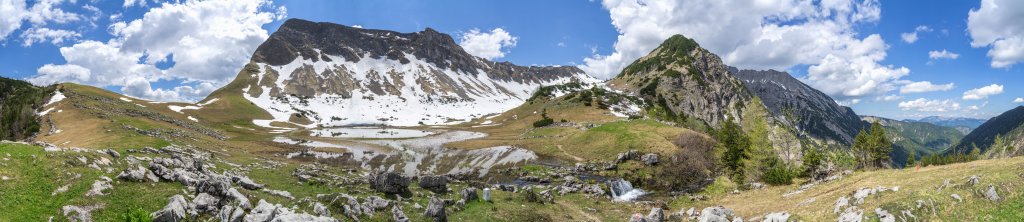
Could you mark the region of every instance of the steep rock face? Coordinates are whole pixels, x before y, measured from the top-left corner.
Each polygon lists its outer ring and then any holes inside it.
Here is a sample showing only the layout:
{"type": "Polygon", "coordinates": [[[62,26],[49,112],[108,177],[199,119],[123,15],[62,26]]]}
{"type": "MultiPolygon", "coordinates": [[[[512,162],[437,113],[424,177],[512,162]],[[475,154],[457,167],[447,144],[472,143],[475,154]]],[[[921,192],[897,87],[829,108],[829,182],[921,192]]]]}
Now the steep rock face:
{"type": "Polygon", "coordinates": [[[680,35],[675,35],[664,42],[650,53],[629,65],[616,77],[609,82],[610,87],[642,97],[659,113],[663,113],[668,119],[689,121],[696,120],[715,127],[730,116],[738,119],[743,106],[752,97],[741,82],[730,74],[728,69],[718,56],[702,48],[693,40],[680,35]]]}
{"type": "Polygon", "coordinates": [[[925,122],[903,121],[871,116],[863,116],[862,119],[868,123],[878,122],[884,127],[889,138],[894,143],[894,151],[891,156],[893,161],[899,165],[904,165],[908,155],[912,152],[919,158],[935,153],[939,153],[957,144],[964,135],[958,129],[951,127],[937,125],[925,122]]]}
{"type": "Polygon", "coordinates": [[[850,144],[860,129],[867,126],[852,109],[840,105],[827,95],[799,81],[787,73],[771,70],[764,71],[752,70],[740,70],[730,67],[730,72],[739,79],[743,81],[745,87],[753,94],[761,98],[772,114],[774,118],[796,128],[801,135],[839,142],[845,144],[850,144]]]}
{"type": "MultiPolygon", "coordinates": [[[[1008,152],[1017,154],[1008,155],[1013,156],[1024,153],[1020,147],[1024,147],[1024,116],[1024,106],[1019,106],[990,119],[972,131],[961,139],[959,143],[946,153],[969,153],[976,145],[982,152],[986,152],[991,148],[997,137],[1002,137],[1009,148],[1008,152]]],[[[1001,146],[997,152],[1005,152],[1001,146]]]]}
{"type": "Polygon", "coordinates": [[[431,125],[457,123],[490,114],[503,112],[520,104],[542,85],[560,84],[572,81],[596,81],[575,67],[553,67],[519,66],[506,62],[493,62],[468,54],[449,36],[430,29],[414,33],[404,33],[356,28],[333,24],[292,19],[287,21],[254,53],[251,63],[243,70],[232,84],[239,82],[242,96],[269,113],[272,119],[254,120],[255,124],[268,127],[274,122],[285,122],[304,127],[373,124],[405,126],[423,124],[431,125]]]}

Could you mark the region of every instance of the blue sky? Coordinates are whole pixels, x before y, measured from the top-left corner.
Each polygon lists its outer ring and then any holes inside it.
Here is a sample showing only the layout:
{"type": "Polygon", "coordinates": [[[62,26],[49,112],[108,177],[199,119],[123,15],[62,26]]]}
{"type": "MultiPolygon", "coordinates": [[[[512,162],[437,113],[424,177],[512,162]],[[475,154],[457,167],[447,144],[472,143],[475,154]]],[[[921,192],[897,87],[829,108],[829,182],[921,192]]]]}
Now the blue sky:
{"type": "Polygon", "coordinates": [[[417,32],[429,27],[449,34],[462,43],[468,36],[503,40],[505,44],[497,46],[503,56],[480,56],[525,65],[577,65],[592,75],[606,78],[674,33],[688,35],[735,67],[761,69],[783,69],[862,114],[902,119],[936,115],[988,118],[1018,105],[1017,98],[1024,97],[1024,91],[1018,87],[1024,73],[1024,53],[1009,46],[1024,40],[1024,25],[1012,20],[1014,15],[1024,14],[1024,5],[1011,0],[986,0],[988,8],[979,0],[957,1],[902,1],[842,0],[840,5],[789,0],[751,2],[703,0],[509,1],[414,1],[242,0],[231,3],[215,2],[104,1],[14,0],[0,4],[13,4],[14,12],[0,11],[17,19],[0,20],[0,75],[39,83],[71,81],[89,84],[143,98],[195,101],[230,80],[259,43],[289,17],[405,32],[417,32]],[[213,53],[206,56],[185,57],[200,52],[213,53]],[[928,57],[932,53],[947,52],[938,58],[928,57]],[[912,42],[903,37],[915,33],[912,42]],[[232,35],[217,35],[220,30],[232,35]],[[1003,56],[989,56],[991,51],[1003,56]]]}

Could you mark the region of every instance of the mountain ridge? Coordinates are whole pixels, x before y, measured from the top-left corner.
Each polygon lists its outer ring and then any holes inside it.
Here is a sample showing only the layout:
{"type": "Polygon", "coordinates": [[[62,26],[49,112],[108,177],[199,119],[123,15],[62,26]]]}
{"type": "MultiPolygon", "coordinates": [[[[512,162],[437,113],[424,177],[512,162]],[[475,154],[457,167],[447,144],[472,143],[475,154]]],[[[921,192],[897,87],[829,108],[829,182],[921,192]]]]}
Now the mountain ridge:
{"type": "Polygon", "coordinates": [[[224,97],[241,97],[268,113],[253,120],[253,124],[267,128],[304,128],[369,124],[402,126],[455,124],[511,109],[524,101],[541,86],[578,81],[597,82],[575,66],[548,67],[520,66],[505,62],[493,62],[468,54],[449,36],[432,29],[411,33],[364,29],[323,22],[318,23],[291,18],[257,49],[249,65],[244,68],[226,90],[214,93],[203,101],[209,101],[224,97]]]}

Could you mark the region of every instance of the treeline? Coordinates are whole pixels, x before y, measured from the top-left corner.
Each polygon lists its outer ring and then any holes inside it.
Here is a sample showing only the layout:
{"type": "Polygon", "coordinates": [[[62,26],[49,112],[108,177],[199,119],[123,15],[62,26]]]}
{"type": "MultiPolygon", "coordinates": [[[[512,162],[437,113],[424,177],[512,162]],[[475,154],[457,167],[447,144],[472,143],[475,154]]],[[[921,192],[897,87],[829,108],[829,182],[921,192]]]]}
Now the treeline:
{"type": "Polygon", "coordinates": [[[35,115],[37,110],[44,104],[44,99],[53,91],[55,87],[37,87],[27,82],[23,81],[0,77],[0,139],[7,140],[21,140],[30,137],[39,131],[41,125],[35,115]]]}

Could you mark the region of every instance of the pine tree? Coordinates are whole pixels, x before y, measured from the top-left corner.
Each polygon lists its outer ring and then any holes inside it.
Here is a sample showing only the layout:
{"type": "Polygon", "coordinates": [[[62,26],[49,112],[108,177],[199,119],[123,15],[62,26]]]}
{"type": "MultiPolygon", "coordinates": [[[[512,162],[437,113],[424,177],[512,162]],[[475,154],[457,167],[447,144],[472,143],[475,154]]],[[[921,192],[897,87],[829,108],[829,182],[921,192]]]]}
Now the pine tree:
{"type": "Polygon", "coordinates": [[[916,152],[914,151],[910,151],[912,152],[909,152],[906,162],[905,168],[908,167],[914,166],[916,163],[916,152]]]}
{"type": "Polygon", "coordinates": [[[858,165],[861,167],[866,167],[865,165],[868,161],[868,145],[869,141],[868,134],[864,129],[861,129],[855,138],[851,148],[857,160],[858,165]]]}
{"type": "Polygon", "coordinates": [[[722,162],[731,178],[738,184],[745,184],[746,177],[744,171],[745,166],[744,161],[749,158],[748,150],[750,147],[750,139],[743,133],[738,124],[737,125],[731,117],[724,122],[722,128],[719,132],[719,146],[722,151],[723,149],[722,162]]]}
{"type": "Polygon", "coordinates": [[[879,167],[884,167],[889,166],[891,162],[890,157],[892,150],[892,142],[887,137],[884,127],[880,123],[876,122],[872,124],[870,131],[870,149],[872,165],[879,167]]]}

